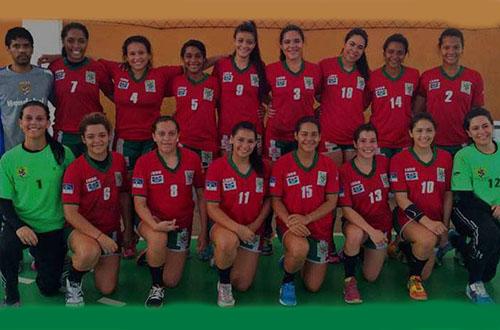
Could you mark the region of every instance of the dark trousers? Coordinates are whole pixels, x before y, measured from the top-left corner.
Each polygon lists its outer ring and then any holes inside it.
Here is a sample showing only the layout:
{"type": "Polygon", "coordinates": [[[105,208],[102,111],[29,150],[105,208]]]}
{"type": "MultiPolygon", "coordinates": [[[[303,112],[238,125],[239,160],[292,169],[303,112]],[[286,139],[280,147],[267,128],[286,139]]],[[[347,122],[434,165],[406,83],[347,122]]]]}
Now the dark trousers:
{"type": "MultiPolygon", "coordinates": [[[[37,268],[37,273],[36,282],[39,289],[42,294],[48,296],[56,294],[61,286],[60,280],[67,248],[65,242],[63,229],[43,233],[37,233],[38,244],[32,248],[34,255],[37,268]]],[[[22,255],[22,250],[29,247],[22,243],[12,228],[8,225],[4,225],[0,234],[0,270],[5,278],[6,290],[6,300],[9,304],[14,303],[20,300],[18,285],[18,270],[22,255]]]]}
{"type": "Polygon", "coordinates": [[[469,272],[469,283],[473,283],[479,281],[487,282],[491,280],[495,277],[498,263],[500,258],[500,222],[491,215],[491,211],[466,207],[464,206],[453,207],[451,220],[460,234],[470,238],[468,242],[463,250],[465,259],[466,266],[469,272]]]}

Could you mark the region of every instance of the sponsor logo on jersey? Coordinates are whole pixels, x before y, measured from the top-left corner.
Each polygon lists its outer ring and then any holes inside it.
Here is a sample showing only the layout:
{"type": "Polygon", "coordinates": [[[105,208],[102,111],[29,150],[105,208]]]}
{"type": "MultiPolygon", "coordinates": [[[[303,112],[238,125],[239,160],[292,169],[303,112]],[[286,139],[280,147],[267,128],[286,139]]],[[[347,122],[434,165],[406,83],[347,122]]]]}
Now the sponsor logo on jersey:
{"type": "Polygon", "coordinates": [[[471,95],[471,93],[472,83],[469,81],[461,81],[461,84],[460,91],[466,94],[471,95]]]}
{"type": "Polygon", "coordinates": [[[406,181],[414,181],[418,180],[418,173],[415,168],[405,168],[405,177],[406,181]]]}
{"type": "Polygon", "coordinates": [[[396,172],[390,172],[390,182],[398,182],[398,177],[396,172]]]}
{"type": "Polygon", "coordinates": [[[380,174],[380,176],[381,180],[383,184],[384,189],[385,188],[389,188],[389,180],[387,174],[388,173],[384,173],[380,174]]]}
{"type": "Polygon", "coordinates": [[[437,182],[445,182],[445,170],[444,168],[438,167],[437,170],[437,182]]]}
{"type": "Polygon", "coordinates": [[[375,96],[378,98],[386,97],[388,95],[387,88],[386,90],[385,86],[383,86],[375,88],[375,96]]]}
{"type": "Polygon", "coordinates": [[[352,195],[356,195],[365,192],[365,189],[363,184],[359,181],[353,181],[355,182],[351,182],[351,191],[352,195]]]}
{"type": "Polygon", "coordinates": [[[61,70],[56,70],[54,76],[55,81],[57,81],[65,79],[65,70],[63,69],[59,69],[61,70]]]}
{"type": "Polygon", "coordinates": [[[300,180],[298,176],[297,174],[296,176],[296,172],[292,172],[287,174],[286,183],[287,181],[287,186],[292,186],[300,184],[300,180]]]}
{"type": "Polygon", "coordinates": [[[327,85],[338,85],[338,76],[335,74],[331,75],[330,74],[327,78],[327,85]]]}
{"type": "Polygon", "coordinates": [[[340,198],[345,197],[344,187],[343,189],[342,185],[339,189],[339,196],[340,198]]]}
{"type": "Polygon", "coordinates": [[[256,193],[263,193],[264,191],[264,179],[259,177],[257,177],[255,182],[256,186],[256,193]]]}
{"type": "Polygon", "coordinates": [[[133,188],[142,189],[144,184],[144,180],[141,178],[132,178],[132,186],[133,188]]]}
{"type": "Polygon", "coordinates": [[[88,179],[86,179],[86,181],[85,185],[88,192],[96,191],[97,190],[101,189],[101,185],[100,180],[96,177],[95,176],[88,179]]]}
{"type": "Polygon", "coordinates": [[[116,185],[117,187],[121,187],[123,184],[123,180],[122,173],[120,172],[116,172],[114,173],[116,185]]]}
{"type": "Polygon", "coordinates": [[[159,184],[163,184],[164,182],[164,177],[161,171],[152,171],[150,175],[150,184],[154,185],[159,184]]]}
{"type": "Polygon", "coordinates": [[[272,176],[270,177],[269,186],[272,188],[276,187],[276,177],[274,176],[272,176]]]}
{"type": "Polygon", "coordinates": [[[209,88],[204,88],[203,93],[203,100],[212,101],[213,99],[214,94],[214,90],[209,88]]]}
{"type": "Polygon", "coordinates": [[[65,194],[73,194],[74,192],[74,188],[73,184],[69,183],[63,183],[62,189],[62,193],[65,194]]]}
{"type": "Polygon", "coordinates": [[[129,80],[124,78],[120,78],[120,79],[118,83],[118,89],[127,90],[129,87],[129,80]]]}
{"type": "Polygon", "coordinates": [[[182,87],[178,87],[177,92],[177,97],[185,97],[187,94],[187,87],[181,86],[182,87]]]}
{"type": "Polygon", "coordinates": [[[22,178],[26,177],[28,173],[28,172],[27,168],[23,166],[24,167],[20,167],[16,169],[17,175],[22,178]]]}
{"type": "Polygon", "coordinates": [[[287,86],[287,82],[286,77],[282,76],[281,77],[277,77],[276,80],[276,87],[279,88],[283,88],[287,86]]]}
{"type": "Polygon", "coordinates": [[[476,173],[481,180],[486,174],[486,169],[481,167],[477,169],[476,172],[476,173]]]}
{"type": "Polygon", "coordinates": [[[454,173],[453,171],[453,176],[458,176],[462,173],[459,171],[455,171],[454,173]]]}
{"type": "Polygon", "coordinates": [[[259,84],[260,82],[258,74],[250,74],[250,82],[252,87],[259,87],[259,84]]]}
{"type": "Polygon", "coordinates": [[[233,82],[233,76],[232,72],[225,72],[224,71],[223,76],[222,82],[224,83],[228,83],[233,82]]]}
{"type": "Polygon", "coordinates": [[[326,186],[327,180],[327,172],[323,171],[318,171],[317,181],[317,185],[320,186],[326,186]]]}
{"type": "Polygon", "coordinates": [[[193,183],[194,174],[194,170],[186,170],[185,172],[184,170],[185,176],[185,184],[188,185],[192,185],[193,183]]]}
{"type": "Polygon", "coordinates": [[[145,91],[151,93],[156,93],[156,87],[155,80],[146,80],[145,83],[145,91]]]}
{"type": "Polygon", "coordinates": [[[92,71],[86,71],[85,74],[85,81],[90,84],[96,84],[96,73],[92,71]]]}
{"type": "Polygon", "coordinates": [[[429,90],[435,90],[440,89],[440,80],[438,79],[433,79],[435,80],[430,80],[429,83],[429,90]]]}
{"type": "Polygon", "coordinates": [[[208,191],[217,191],[217,181],[213,181],[207,180],[205,184],[205,189],[208,191]]]}
{"type": "Polygon", "coordinates": [[[304,77],[304,83],[305,89],[312,90],[314,89],[314,82],[313,77],[304,77]]]}
{"type": "Polygon", "coordinates": [[[31,90],[32,90],[31,86],[31,82],[29,81],[21,81],[18,83],[18,87],[19,91],[22,95],[26,95],[30,94],[31,90]]]}
{"type": "Polygon", "coordinates": [[[223,190],[226,191],[236,190],[237,188],[236,181],[235,179],[231,177],[232,178],[224,178],[222,184],[223,182],[223,190]]]}
{"type": "Polygon", "coordinates": [[[414,90],[414,84],[412,83],[405,83],[405,95],[409,96],[413,96],[414,90]]]}
{"type": "Polygon", "coordinates": [[[356,88],[360,90],[364,90],[365,86],[365,79],[362,77],[357,77],[357,83],[356,88]]]}

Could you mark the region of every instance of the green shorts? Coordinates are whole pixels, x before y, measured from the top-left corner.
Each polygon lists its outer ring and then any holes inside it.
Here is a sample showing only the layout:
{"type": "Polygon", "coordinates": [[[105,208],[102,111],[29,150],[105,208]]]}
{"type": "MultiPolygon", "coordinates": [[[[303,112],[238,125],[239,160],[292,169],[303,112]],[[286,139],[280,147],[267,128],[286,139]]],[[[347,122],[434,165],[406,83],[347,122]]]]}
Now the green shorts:
{"type": "Polygon", "coordinates": [[[70,148],[74,155],[76,159],[77,158],[81,155],[86,152],[86,147],[84,143],[83,145],[82,139],[80,134],[76,133],[75,134],[71,133],[65,133],[61,131],[59,131],[54,134],[55,138],[56,136],[57,141],[70,148]]]}
{"type": "MultiPolygon", "coordinates": [[[[101,257],[116,256],[121,256],[121,249],[123,245],[123,236],[121,232],[119,231],[114,231],[106,235],[109,237],[118,245],[118,248],[116,252],[112,253],[105,253],[105,252],[101,250],[101,257]]],[[[70,243],[69,245],[69,240],[72,234],[75,229],[69,226],[64,228],[64,236],[66,240],[69,249],[71,250],[70,243]]]]}
{"type": "Polygon", "coordinates": [[[240,245],[239,247],[248,251],[256,253],[260,253],[262,249],[262,243],[261,236],[259,235],[255,235],[253,241],[249,243],[246,243],[240,240],[240,245]]]}
{"type": "MultiPolygon", "coordinates": [[[[306,237],[309,245],[309,250],[307,255],[306,260],[310,262],[320,264],[324,264],[328,263],[327,258],[328,260],[328,256],[330,249],[330,243],[325,240],[319,240],[309,236],[310,237],[306,237]]],[[[283,245],[283,237],[287,232],[283,233],[278,228],[277,232],[279,240],[283,245]]]]}
{"type": "Polygon", "coordinates": [[[182,147],[184,147],[197,153],[201,160],[201,165],[203,169],[207,169],[211,163],[212,163],[216,156],[214,152],[193,148],[185,145],[182,147]]]}
{"type": "Polygon", "coordinates": [[[191,237],[191,231],[187,228],[177,230],[168,232],[167,248],[172,251],[179,252],[184,252],[189,250],[190,243],[191,237]]]}
{"type": "Polygon", "coordinates": [[[396,154],[402,151],[404,149],[402,148],[393,148],[381,147],[380,150],[380,154],[384,155],[388,158],[391,158],[396,154]]]}
{"type": "Polygon", "coordinates": [[[267,152],[268,157],[272,160],[275,161],[284,155],[297,149],[297,141],[290,141],[276,140],[270,139],[268,143],[269,143],[267,152]]]}
{"type": "Polygon", "coordinates": [[[155,144],[153,140],[138,141],[134,141],[119,139],[117,139],[115,145],[115,150],[119,153],[123,155],[125,159],[128,171],[132,171],[138,158],[144,154],[154,149],[155,144]]]}

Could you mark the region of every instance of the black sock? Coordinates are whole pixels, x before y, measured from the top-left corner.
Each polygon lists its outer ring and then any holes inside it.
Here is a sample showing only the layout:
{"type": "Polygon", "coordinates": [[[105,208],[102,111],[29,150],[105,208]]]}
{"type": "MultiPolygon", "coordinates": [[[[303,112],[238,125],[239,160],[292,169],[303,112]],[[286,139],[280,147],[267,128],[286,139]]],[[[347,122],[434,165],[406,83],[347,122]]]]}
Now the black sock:
{"type": "Polygon", "coordinates": [[[158,286],[163,287],[163,266],[155,267],[149,266],[149,268],[152,280],[152,285],[154,286],[158,286]]]}
{"type": "Polygon", "coordinates": [[[344,264],[345,278],[352,277],[354,277],[356,272],[356,267],[359,254],[352,256],[350,256],[344,253],[344,264]]]}
{"type": "Polygon", "coordinates": [[[232,267],[229,267],[225,269],[221,269],[217,267],[219,275],[219,282],[222,284],[230,284],[230,275],[232,267]]]}
{"type": "Polygon", "coordinates": [[[294,281],[295,273],[289,273],[286,271],[284,271],[284,275],[282,281],[283,284],[292,282],[294,281]]]}
{"type": "Polygon", "coordinates": [[[422,271],[428,259],[424,260],[421,260],[416,257],[413,254],[413,258],[410,260],[409,264],[410,268],[409,272],[409,276],[418,276],[420,277],[422,273],[422,271]]]}
{"type": "Polygon", "coordinates": [[[68,276],[68,280],[71,282],[81,283],[82,279],[82,277],[88,272],[86,271],[80,271],[71,266],[70,272],[69,272],[68,276]]]}

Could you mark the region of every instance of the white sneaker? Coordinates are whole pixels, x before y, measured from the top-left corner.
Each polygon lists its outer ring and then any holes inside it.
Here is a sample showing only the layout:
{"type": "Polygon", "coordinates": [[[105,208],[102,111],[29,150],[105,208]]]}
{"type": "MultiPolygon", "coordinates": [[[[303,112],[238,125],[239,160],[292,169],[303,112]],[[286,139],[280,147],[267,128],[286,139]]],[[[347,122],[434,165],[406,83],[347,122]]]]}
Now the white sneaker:
{"type": "Polygon", "coordinates": [[[66,289],[65,298],[66,306],[69,307],[82,307],[85,305],[84,301],[84,297],[82,289],[82,284],[80,283],[69,281],[69,279],[66,279],[66,289]]]}
{"type": "Polygon", "coordinates": [[[223,284],[217,281],[217,285],[218,297],[217,303],[219,307],[231,307],[235,305],[235,300],[233,297],[232,292],[232,288],[231,284],[223,284]]]}
{"type": "Polygon", "coordinates": [[[163,305],[165,294],[165,289],[162,287],[157,285],[153,285],[150,290],[147,300],[145,301],[145,305],[146,307],[157,308],[164,306],[163,305]]]}

